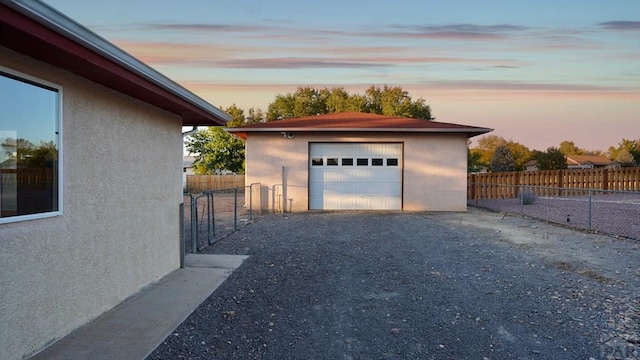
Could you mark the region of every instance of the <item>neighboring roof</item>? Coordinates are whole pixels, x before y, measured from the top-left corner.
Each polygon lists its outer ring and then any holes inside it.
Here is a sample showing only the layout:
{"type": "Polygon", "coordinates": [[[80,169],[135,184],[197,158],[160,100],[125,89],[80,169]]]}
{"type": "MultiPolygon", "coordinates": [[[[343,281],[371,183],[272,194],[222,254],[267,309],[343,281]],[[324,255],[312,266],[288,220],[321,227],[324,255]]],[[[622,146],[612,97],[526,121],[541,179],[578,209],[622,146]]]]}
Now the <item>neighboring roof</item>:
{"type": "Polygon", "coordinates": [[[533,166],[537,166],[537,160],[533,159],[534,160],[530,160],[524,164],[523,165],[524,167],[533,166]]]}
{"type": "Polygon", "coordinates": [[[470,137],[476,136],[492,131],[493,129],[456,124],[437,122],[410,118],[355,112],[342,112],[281,120],[255,124],[251,124],[235,128],[226,128],[227,131],[245,139],[250,132],[354,132],[383,132],[446,133],[463,133],[470,137]]]}
{"type": "Polygon", "coordinates": [[[569,165],[582,165],[590,163],[594,165],[603,166],[610,165],[614,163],[613,161],[607,158],[599,156],[583,155],[566,155],[567,163],[569,165]]]}
{"type": "Polygon", "coordinates": [[[83,77],[181,116],[185,126],[201,125],[205,126],[224,125],[230,118],[227,114],[94,33],[41,1],[33,0],[3,0],[0,4],[0,45],[83,77]]]}

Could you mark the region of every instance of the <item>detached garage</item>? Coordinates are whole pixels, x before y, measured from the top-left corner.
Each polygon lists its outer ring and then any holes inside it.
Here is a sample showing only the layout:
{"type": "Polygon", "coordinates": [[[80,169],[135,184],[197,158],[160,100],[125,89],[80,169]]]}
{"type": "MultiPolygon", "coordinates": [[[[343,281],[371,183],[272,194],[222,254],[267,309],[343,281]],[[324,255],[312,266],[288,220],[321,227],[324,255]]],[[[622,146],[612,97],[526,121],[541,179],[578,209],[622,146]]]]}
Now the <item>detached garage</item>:
{"type": "Polygon", "coordinates": [[[467,140],[471,137],[490,132],[487,128],[365,113],[345,112],[248,125],[226,130],[246,140],[246,185],[260,183],[260,191],[252,196],[254,208],[279,212],[318,210],[396,210],[419,211],[466,211],[467,140]]]}

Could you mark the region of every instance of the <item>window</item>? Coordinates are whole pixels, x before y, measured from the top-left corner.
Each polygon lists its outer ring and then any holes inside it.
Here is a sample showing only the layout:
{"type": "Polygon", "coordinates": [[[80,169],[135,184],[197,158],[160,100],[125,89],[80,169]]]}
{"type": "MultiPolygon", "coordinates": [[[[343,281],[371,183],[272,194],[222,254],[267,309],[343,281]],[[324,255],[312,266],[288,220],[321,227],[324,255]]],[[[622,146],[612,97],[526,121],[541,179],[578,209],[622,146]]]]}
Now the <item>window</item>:
{"type": "Polygon", "coordinates": [[[338,159],[336,158],[327,158],[327,166],[337,166],[338,164],[338,159]]]}
{"type": "Polygon", "coordinates": [[[398,159],[396,158],[388,158],[387,161],[387,166],[398,166],[398,159]]]}
{"type": "Polygon", "coordinates": [[[312,158],[312,166],[323,166],[324,164],[323,158],[312,158]]]}
{"type": "Polygon", "coordinates": [[[368,166],[368,158],[358,158],[357,161],[357,165],[360,166],[368,166]]]}
{"type": "Polygon", "coordinates": [[[353,166],[353,158],[342,158],[342,166],[353,166]]]}
{"type": "Polygon", "coordinates": [[[19,221],[57,215],[61,213],[61,180],[59,159],[61,155],[60,143],[60,122],[62,89],[57,86],[0,67],[0,133],[0,223],[19,221]]]}
{"type": "Polygon", "coordinates": [[[381,158],[373,158],[372,161],[372,166],[383,166],[383,159],[381,158]]]}

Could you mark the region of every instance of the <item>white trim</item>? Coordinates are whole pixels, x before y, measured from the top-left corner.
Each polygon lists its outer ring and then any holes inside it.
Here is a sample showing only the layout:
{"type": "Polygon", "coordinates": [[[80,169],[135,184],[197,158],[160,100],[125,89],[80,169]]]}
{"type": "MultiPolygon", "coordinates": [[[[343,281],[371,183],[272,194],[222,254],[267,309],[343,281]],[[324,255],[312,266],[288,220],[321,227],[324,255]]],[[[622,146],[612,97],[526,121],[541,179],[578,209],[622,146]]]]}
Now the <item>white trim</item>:
{"type": "Polygon", "coordinates": [[[63,215],[63,190],[64,186],[63,177],[63,161],[64,157],[63,152],[63,87],[59,85],[47,81],[0,65],[0,71],[11,75],[28,82],[41,85],[48,88],[55,89],[58,95],[58,114],[56,122],[58,154],[58,170],[57,174],[58,178],[57,204],[58,210],[42,213],[14,216],[4,218],[0,217],[0,224],[4,224],[59,216],[63,215]]]}
{"type": "Polygon", "coordinates": [[[10,0],[4,4],[70,39],[79,44],[122,66],[132,72],[142,77],[206,112],[226,121],[232,120],[230,116],[183,87],[106,40],[45,3],[32,0],[10,0]]]}

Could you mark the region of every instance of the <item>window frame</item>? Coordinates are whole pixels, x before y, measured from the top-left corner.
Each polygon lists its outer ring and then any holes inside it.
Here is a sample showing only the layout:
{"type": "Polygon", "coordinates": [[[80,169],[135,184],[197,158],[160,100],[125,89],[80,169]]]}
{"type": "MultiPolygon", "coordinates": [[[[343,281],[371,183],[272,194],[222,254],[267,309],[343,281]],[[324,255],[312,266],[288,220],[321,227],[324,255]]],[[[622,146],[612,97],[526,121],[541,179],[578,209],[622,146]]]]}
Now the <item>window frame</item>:
{"type": "Polygon", "coordinates": [[[64,157],[63,140],[63,88],[62,86],[22,72],[9,68],[0,65],[0,76],[6,77],[33,86],[43,88],[43,89],[57,92],[57,109],[55,129],[57,134],[56,144],[58,147],[57,172],[57,210],[46,212],[32,214],[12,216],[4,218],[0,217],[0,224],[12,223],[40,219],[49,218],[63,215],[64,191],[63,183],[64,173],[63,161],[64,157]]]}

